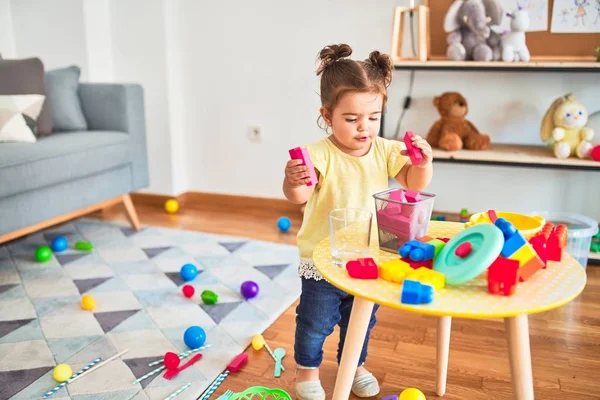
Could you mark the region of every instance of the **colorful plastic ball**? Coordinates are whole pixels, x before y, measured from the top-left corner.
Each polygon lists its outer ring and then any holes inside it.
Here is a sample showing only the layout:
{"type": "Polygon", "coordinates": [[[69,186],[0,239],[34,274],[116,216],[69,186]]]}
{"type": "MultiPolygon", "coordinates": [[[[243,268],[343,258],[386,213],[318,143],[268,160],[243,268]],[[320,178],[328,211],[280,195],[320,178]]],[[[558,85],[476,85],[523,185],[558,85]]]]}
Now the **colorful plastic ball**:
{"type": "Polygon", "coordinates": [[[257,283],[253,281],[244,281],[241,286],[240,291],[242,295],[246,300],[257,296],[259,292],[259,287],[257,283]]]}
{"type": "Polygon", "coordinates": [[[194,295],[195,291],[194,287],[190,285],[184,285],[182,289],[183,293],[185,297],[190,298],[194,295]]]}
{"type": "Polygon", "coordinates": [[[53,371],[53,378],[58,382],[63,382],[69,379],[73,374],[71,367],[68,364],[63,363],[56,365],[56,366],[53,371]]]}
{"type": "Polygon", "coordinates": [[[52,250],[47,246],[42,246],[37,248],[35,255],[36,260],[39,262],[45,262],[49,261],[52,257],[52,250]]]}
{"type": "Polygon", "coordinates": [[[173,199],[170,199],[166,201],[164,207],[166,212],[170,214],[172,214],[176,213],[179,209],[179,204],[177,200],[173,199]]]}
{"type": "Polygon", "coordinates": [[[414,388],[406,388],[400,395],[399,400],[426,400],[426,398],[424,394],[418,389],[414,388]]]}
{"type": "Polygon", "coordinates": [[[184,336],[184,342],[188,347],[192,349],[196,349],[202,347],[205,343],[206,339],[206,335],[205,330],[198,326],[191,326],[185,331],[184,336]]]}
{"type": "Polygon", "coordinates": [[[286,232],[291,228],[291,220],[287,217],[283,216],[285,217],[280,217],[277,222],[277,225],[280,231],[285,233],[286,232]]]}
{"type": "Polygon", "coordinates": [[[68,243],[67,239],[63,236],[58,236],[52,240],[51,247],[54,252],[61,252],[67,249],[68,245],[68,243]]]}
{"type": "Polygon", "coordinates": [[[89,311],[93,311],[96,307],[95,299],[91,295],[87,294],[81,298],[81,304],[82,308],[89,311]]]}
{"type": "Polygon", "coordinates": [[[198,270],[196,266],[188,263],[188,264],[183,265],[180,271],[180,275],[183,280],[187,282],[192,280],[196,278],[198,274],[198,270]]]}

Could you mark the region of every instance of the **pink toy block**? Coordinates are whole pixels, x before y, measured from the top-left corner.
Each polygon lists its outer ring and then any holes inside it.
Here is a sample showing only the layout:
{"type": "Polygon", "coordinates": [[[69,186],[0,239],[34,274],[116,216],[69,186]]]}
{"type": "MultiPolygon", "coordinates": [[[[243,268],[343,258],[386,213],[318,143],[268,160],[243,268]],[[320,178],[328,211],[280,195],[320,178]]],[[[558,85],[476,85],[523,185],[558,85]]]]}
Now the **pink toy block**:
{"type": "Polygon", "coordinates": [[[411,191],[412,190],[407,190],[405,195],[408,202],[413,203],[415,203],[421,201],[421,196],[419,192],[411,191]]]}
{"type": "Polygon", "coordinates": [[[362,279],[377,279],[379,269],[375,262],[372,258],[362,258],[356,260],[348,261],[346,265],[347,270],[349,275],[353,278],[362,279]]]}
{"type": "Polygon", "coordinates": [[[412,143],[412,138],[416,135],[411,131],[406,131],[404,138],[404,142],[406,146],[407,151],[413,165],[419,165],[422,160],[422,155],[420,149],[416,148],[412,143]]]}
{"type": "Polygon", "coordinates": [[[307,149],[299,147],[289,150],[289,152],[291,159],[297,159],[302,160],[302,165],[307,166],[309,170],[309,176],[310,182],[307,183],[307,186],[317,185],[318,180],[314,166],[311,160],[307,149]]]}

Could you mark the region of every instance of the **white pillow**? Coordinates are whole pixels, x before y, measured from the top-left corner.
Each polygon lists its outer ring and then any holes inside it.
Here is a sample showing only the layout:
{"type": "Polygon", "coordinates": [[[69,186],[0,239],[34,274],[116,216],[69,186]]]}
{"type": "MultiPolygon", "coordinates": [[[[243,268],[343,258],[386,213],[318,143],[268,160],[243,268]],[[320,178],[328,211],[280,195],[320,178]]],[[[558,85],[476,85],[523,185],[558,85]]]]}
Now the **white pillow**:
{"type": "Polygon", "coordinates": [[[45,95],[33,94],[26,95],[0,95],[0,142],[24,142],[33,143],[37,140],[30,126],[35,127],[35,123],[41,111],[45,99],[45,95]]]}

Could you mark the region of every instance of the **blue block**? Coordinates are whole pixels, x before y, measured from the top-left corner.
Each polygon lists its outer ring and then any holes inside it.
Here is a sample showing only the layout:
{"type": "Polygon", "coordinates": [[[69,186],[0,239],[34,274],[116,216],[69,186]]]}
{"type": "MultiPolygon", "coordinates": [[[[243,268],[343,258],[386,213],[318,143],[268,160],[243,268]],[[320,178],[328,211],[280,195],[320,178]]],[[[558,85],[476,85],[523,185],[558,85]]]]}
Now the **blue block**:
{"type": "Polygon", "coordinates": [[[506,240],[505,241],[501,253],[502,257],[507,258],[509,257],[517,251],[523,246],[527,243],[524,237],[518,232],[506,240]]]}
{"type": "Polygon", "coordinates": [[[407,243],[404,244],[404,245],[400,247],[399,251],[399,255],[404,258],[408,257],[410,253],[413,248],[414,247],[407,243]]]}
{"type": "Polygon", "coordinates": [[[404,304],[427,304],[433,302],[433,295],[434,291],[433,287],[429,285],[425,285],[417,281],[406,279],[404,279],[401,297],[401,302],[404,304]]]}
{"type": "Polygon", "coordinates": [[[400,255],[403,257],[409,257],[411,260],[416,261],[429,260],[434,258],[435,252],[435,246],[416,240],[409,240],[400,250],[400,255]]]}

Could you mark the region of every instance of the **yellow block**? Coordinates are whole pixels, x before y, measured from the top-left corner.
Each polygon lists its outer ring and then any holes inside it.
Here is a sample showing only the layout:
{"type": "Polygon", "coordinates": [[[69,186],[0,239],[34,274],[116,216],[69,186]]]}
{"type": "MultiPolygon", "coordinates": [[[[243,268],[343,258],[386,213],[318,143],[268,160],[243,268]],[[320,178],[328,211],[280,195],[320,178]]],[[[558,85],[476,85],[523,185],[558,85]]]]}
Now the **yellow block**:
{"type": "Polygon", "coordinates": [[[509,257],[509,259],[519,261],[519,267],[524,265],[537,255],[537,254],[533,248],[529,243],[527,243],[509,257]]]}
{"type": "Polygon", "coordinates": [[[425,267],[421,267],[415,270],[414,270],[406,276],[407,279],[416,280],[424,284],[428,284],[432,286],[436,289],[440,289],[445,287],[445,275],[439,272],[431,270],[425,267]]]}
{"type": "Polygon", "coordinates": [[[402,283],[408,273],[414,271],[409,264],[399,259],[396,259],[383,263],[379,265],[379,275],[381,279],[392,282],[398,283],[402,283]]]}

